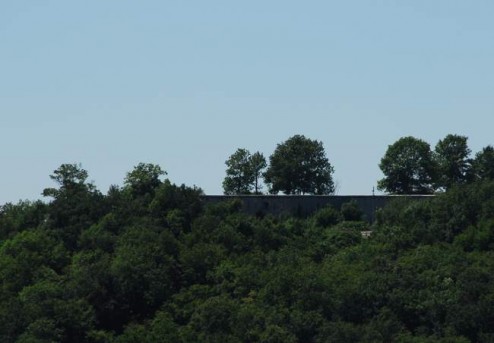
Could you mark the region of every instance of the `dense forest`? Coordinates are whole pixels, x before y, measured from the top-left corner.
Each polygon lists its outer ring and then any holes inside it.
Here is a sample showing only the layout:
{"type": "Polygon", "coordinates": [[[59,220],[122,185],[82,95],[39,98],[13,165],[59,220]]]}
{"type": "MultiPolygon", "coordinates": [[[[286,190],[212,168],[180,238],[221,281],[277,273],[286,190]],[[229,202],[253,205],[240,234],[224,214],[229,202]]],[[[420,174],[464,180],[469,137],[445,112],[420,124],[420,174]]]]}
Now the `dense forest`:
{"type": "Polygon", "coordinates": [[[104,195],[88,180],[87,172],[78,165],[61,165],[51,176],[56,185],[42,192],[52,200],[3,204],[0,213],[0,341],[6,343],[90,342],[95,343],[218,342],[321,342],[494,342],[494,181],[485,180],[454,186],[427,201],[398,200],[378,212],[378,220],[370,229],[353,203],[347,203],[339,209],[326,207],[308,218],[284,217],[254,217],[243,214],[237,201],[206,207],[201,202],[202,190],[173,184],[158,165],[140,164],[128,173],[122,187],[113,186],[104,195]],[[363,238],[360,231],[372,229],[371,237],[363,238]]]}

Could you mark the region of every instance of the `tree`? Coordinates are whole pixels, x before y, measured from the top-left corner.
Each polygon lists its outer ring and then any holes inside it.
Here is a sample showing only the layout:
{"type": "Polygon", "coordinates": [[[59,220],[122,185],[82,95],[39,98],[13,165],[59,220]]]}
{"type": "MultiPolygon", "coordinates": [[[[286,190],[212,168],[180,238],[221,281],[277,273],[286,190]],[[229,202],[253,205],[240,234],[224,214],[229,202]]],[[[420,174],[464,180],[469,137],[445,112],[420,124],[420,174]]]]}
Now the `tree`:
{"type": "Polygon", "coordinates": [[[0,206],[0,241],[2,241],[13,236],[17,233],[24,230],[36,227],[42,224],[46,218],[47,212],[47,205],[40,200],[33,202],[25,200],[27,201],[20,201],[16,204],[8,203],[0,206]]]}
{"type": "Polygon", "coordinates": [[[50,269],[56,272],[62,271],[69,261],[69,253],[65,248],[56,235],[44,229],[39,228],[32,230],[27,230],[19,233],[10,239],[3,241],[0,247],[0,282],[2,286],[0,290],[0,300],[8,293],[16,294],[25,287],[36,281],[40,276],[41,271],[50,269]]]}
{"type": "Polygon", "coordinates": [[[286,194],[318,194],[316,195],[330,194],[334,192],[334,183],[332,177],[334,169],[329,162],[326,156],[322,142],[309,139],[302,135],[295,135],[284,142],[278,145],[274,152],[270,157],[270,166],[264,174],[265,181],[269,184],[269,193],[276,194],[281,191],[286,194]]]}
{"type": "Polygon", "coordinates": [[[439,141],[435,147],[434,156],[438,170],[437,188],[449,189],[454,185],[466,183],[470,177],[471,165],[471,161],[469,158],[471,151],[468,147],[467,143],[468,137],[450,134],[443,139],[439,141]]]}
{"type": "Polygon", "coordinates": [[[435,167],[430,145],[424,141],[413,137],[409,136],[401,138],[393,144],[389,146],[379,165],[385,177],[378,181],[378,189],[391,193],[398,194],[431,194],[434,190],[433,185],[435,173],[435,167]]]}
{"type": "Polygon", "coordinates": [[[254,179],[254,190],[255,194],[259,194],[262,187],[260,183],[260,178],[261,180],[263,170],[265,169],[267,165],[266,160],[263,154],[259,152],[256,152],[251,156],[250,161],[250,170],[253,175],[254,179]]]}
{"type": "Polygon", "coordinates": [[[129,227],[124,233],[120,235],[117,241],[113,259],[111,263],[110,269],[117,295],[123,309],[127,309],[127,314],[138,315],[147,315],[153,313],[173,292],[179,280],[179,275],[176,266],[176,257],[178,253],[178,244],[170,231],[160,231],[160,227],[154,228],[143,225],[135,225],[129,227]]]}
{"type": "Polygon", "coordinates": [[[53,180],[60,186],[57,188],[45,188],[42,195],[52,197],[55,199],[49,204],[45,224],[50,227],[55,228],[59,231],[68,247],[72,247],[75,245],[79,235],[82,231],[98,221],[106,210],[103,196],[96,188],[94,184],[86,182],[88,175],[87,171],[77,164],[63,164],[49,177],[53,180]]]}
{"type": "Polygon", "coordinates": [[[250,193],[252,178],[252,176],[249,171],[250,152],[246,149],[239,148],[234,154],[233,153],[225,163],[227,165],[226,176],[223,182],[224,193],[228,195],[233,194],[246,194],[250,193]]]}
{"type": "Polygon", "coordinates": [[[227,165],[226,176],[223,182],[224,193],[228,195],[235,194],[249,194],[254,190],[255,194],[259,194],[261,188],[260,181],[263,169],[266,167],[266,161],[262,153],[258,152],[252,154],[246,149],[240,148],[233,154],[229,158],[225,163],[227,165]]]}
{"type": "Polygon", "coordinates": [[[94,190],[94,185],[86,183],[88,175],[87,171],[83,169],[80,164],[62,164],[58,169],[54,171],[50,178],[57,183],[60,187],[59,189],[51,188],[47,188],[43,190],[43,196],[50,196],[56,198],[65,193],[73,194],[79,191],[94,190]]]}
{"type": "Polygon", "coordinates": [[[473,174],[476,179],[485,179],[494,180],[494,146],[489,145],[485,147],[481,151],[476,154],[475,158],[472,163],[473,174]]]}
{"type": "Polygon", "coordinates": [[[168,174],[158,165],[147,163],[139,163],[131,172],[127,173],[124,183],[131,190],[134,195],[141,196],[145,195],[149,193],[153,193],[155,188],[157,188],[161,183],[160,176],[168,174]]]}
{"type": "Polygon", "coordinates": [[[363,215],[363,211],[360,208],[358,204],[355,200],[352,200],[352,201],[342,204],[341,209],[341,213],[345,221],[358,221],[362,220],[363,215]]]}

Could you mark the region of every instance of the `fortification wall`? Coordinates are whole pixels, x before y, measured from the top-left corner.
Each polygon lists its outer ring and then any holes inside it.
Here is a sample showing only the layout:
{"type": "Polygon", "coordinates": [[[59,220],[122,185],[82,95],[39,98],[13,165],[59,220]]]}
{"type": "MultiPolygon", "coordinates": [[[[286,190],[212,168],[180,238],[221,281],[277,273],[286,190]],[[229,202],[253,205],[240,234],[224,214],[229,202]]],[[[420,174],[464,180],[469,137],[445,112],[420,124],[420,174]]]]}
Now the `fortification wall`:
{"type": "Polygon", "coordinates": [[[383,207],[388,203],[394,199],[402,197],[419,200],[430,199],[431,196],[414,195],[400,196],[379,195],[377,196],[359,196],[355,195],[343,196],[325,196],[303,195],[240,195],[236,196],[214,195],[206,195],[201,197],[206,204],[215,203],[236,199],[242,200],[242,210],[246,213],[253,215],[262,215],[271,214],[276,216],[286,214],[306,217],[318,210],[328,205],[340,210],[342,204],[352,201],[355,201],[364,214],[366,220],[373,224],[376,218],[376,210],[383,207]]]}

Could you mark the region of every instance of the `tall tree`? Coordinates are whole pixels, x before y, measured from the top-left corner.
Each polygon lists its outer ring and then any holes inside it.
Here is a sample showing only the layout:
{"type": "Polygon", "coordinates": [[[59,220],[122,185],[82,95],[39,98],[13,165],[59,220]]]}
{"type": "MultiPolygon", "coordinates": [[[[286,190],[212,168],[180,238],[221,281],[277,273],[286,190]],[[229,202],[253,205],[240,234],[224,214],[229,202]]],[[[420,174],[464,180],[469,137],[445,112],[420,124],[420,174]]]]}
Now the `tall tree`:
{"type": "Polygon", "coordinates": [[[278,145],[274,152],[270,157],[270,165],[264,176],[270,188],[270,193],[275,194],[281,191],[286,194],[330,194],[334,192],[334,183],[332,177],[334,170],[326,156],[322,142],[316,140],[312,140],[302,135],[295,135],[284,142],[278,145]]]}
{"type": "Polygon", "coordinates": [[[139,163],[131,172],[127,173],[124,183],[126,187],[130,188],[133,194],[137,196],[142,196],[153,192],[161,183],[160,177],[167,174],[159,165],[148,163],[139,163]]]}
{"type": "Polygon", "coordinates": [[[254,190],[255,194],[259,194],[261,187],[260,180],[263,170],[266,166],[266,161],[262,153],[258,152],[251,154],[247,149],[239,148],[235,153],[231,155],[225,163],[227,165],[226,176],[223,182],[224,194],[249,194],[254,190]]]}
{"type": "Polygon", "coordinates": [[[481,180],[486,179],[494,180],[494,146],[489,145],[485,147],[481,151],[476,154],[475,158],[472,163],[472,166],[474,177],[481,180]]]}
{"type": "Polygon", "coordinates": [[[46,219],[46,225],[55,228],[60,229],[60,233],[64,238],[67,247],[71,247],[75,245],[80,232],[95,223],[105,211],[104,196],[95,188],[94,184],[86,182],[88,175],[87,171],[77,164],[62,164],[58,169],[54,171],[50,178],[58,184],[58,188],[45,188],[42,195],[55,198],[48,206],[48,215],[46,219]]]}
{"type": "Polygon", "coordinates": [[[378,181],[378,189],[395,194],[431,194],[434,190],[433,184],[435,175],[435,167],[430,145],[424,141],[413,137],[410,136],[401,138],[393,144],[389,146],[379,165],[385,177],[378,181]]]}
{"type": "Polygon", "coordinates": [[[225,163],[227,167],[226,174],[223,184],[224,193],[228,195],[237,194],[246,194],[250,193],[252,178],[252,176],[249,171],[250,157],[250,153],[247,149],[239,148],[228,159],[225,163]]]}
{"type": "Polygon", "coordinates": [[[259,152],[256,152],[251,156],[250,161],[250,170],[253,175],[254,189],[255,194],[260,194],[261,192],[262,186],[260,180],[262,177],[263,170],[265,169],[267,165],[266,160],[263,154],[259,152]]]}
{"type": "Polygon", "coordinates": [[[52,197],[56,199],[61,195],[65,193],[74,193],[82,191],[87,191],[94,190],[94,185],[90,183],[86,183],[86,181],[88,174],[86,170],[84,170],[80,164],[62,164],[58,169],[54,171],[50,178],[54,181],[59,185],[59,189],[53,188],[47,188],[43,190],[43,196],[48,196],[52,197]]]}
{"type": "Polygon", "coordinates": [[[471,173],[471,160],[469,157],[471,151],[468,146],[467,142],[468,138],[464,136],[450,134],[438,142],[435,148],[434,157],[438,169],[437,188],[448,189],[453,185],[462,184],[469,180],[471,173]]]}

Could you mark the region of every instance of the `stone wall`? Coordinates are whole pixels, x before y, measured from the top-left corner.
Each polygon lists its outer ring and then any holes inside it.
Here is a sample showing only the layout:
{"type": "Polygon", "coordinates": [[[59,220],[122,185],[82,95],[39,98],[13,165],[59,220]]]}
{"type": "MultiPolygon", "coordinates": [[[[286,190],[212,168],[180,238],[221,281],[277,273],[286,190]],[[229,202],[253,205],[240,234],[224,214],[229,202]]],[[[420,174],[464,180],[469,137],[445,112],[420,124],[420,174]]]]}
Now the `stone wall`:
{"type": "Polygon", "coordinates": [[[371,223],[375,222],[376,210],[383,207],[388,203],[394,199],[402,197],[419,200],[430,199],[431,196],[412,195],[402,196],[391,196],[387,195],[371,196],[325,196],[303,195],[243,195],[235,196],[213,195],[206,195],[201,197],[205,204],[216,203],[236,199],[242,200],[242,210],[247,213],[253,215],[262,215],[271,214],[276,216],[284,214],[306,217],[310,215],[317,210],[329,205],[336,209],[340,209],[342,204],[352,201],[355,201],[364,214],[366,220],[371,223]]]}

